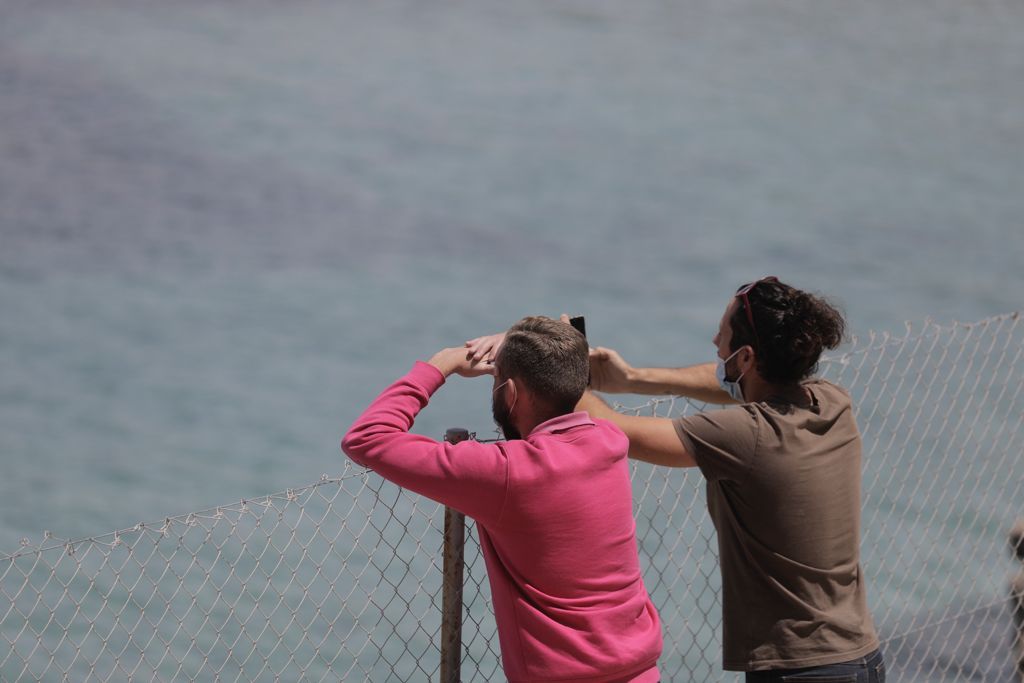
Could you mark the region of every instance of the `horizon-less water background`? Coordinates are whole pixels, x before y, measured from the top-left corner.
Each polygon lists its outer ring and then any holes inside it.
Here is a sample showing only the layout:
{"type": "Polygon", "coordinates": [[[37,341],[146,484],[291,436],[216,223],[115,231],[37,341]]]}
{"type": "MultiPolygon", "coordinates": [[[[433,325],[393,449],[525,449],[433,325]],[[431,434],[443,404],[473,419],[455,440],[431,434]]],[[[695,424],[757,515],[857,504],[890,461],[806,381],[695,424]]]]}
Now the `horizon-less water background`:
{"type": "MultiPolygon", "coordinates": [[[[852,333],[903,329],[904,320],[972,321],[1021,308],[1024,271],[1024,5],[1011,0],[879,2],[476,2],[157,2],[0,0],[0,502],[0,551],[14,551],[21,537],[82,537],[307,483],[343,467],[337,441],[363,405],[416,359],[532,314],[585,313],[592,343],[615,347],[634,364],[676,365],[712,359],[711,338],[729,291],[765,273],[831,296],[846,309],[852,333]]],[[[455,379],[438,396],[415,428],[432,436],[455,424],[488,433],[490,382],[455,379]]]]}

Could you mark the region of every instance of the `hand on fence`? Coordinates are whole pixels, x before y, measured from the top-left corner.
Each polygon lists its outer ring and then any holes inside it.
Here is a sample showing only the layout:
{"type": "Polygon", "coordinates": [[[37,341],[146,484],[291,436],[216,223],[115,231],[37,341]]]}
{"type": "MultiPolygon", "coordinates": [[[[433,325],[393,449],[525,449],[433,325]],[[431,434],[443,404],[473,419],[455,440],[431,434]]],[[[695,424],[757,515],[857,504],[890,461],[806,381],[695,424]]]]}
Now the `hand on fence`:
{"type": "Polygon", "coordinates": [[[433,365],[447,377],[454,373],[464,377],[476,377],[484,375],[493,375],[495,371],[493,361],[475,359],[472,352],[465,347],[453,347],[440,350],[428,362],[433,365]]]}

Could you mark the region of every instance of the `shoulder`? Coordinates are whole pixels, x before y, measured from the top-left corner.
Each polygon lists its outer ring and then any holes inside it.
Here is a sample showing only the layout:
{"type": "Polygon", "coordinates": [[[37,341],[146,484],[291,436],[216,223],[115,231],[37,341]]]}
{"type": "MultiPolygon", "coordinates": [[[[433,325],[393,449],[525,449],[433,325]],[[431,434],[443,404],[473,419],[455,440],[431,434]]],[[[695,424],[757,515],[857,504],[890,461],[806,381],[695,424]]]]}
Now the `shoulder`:
{"type": "Polygon", "coordinates": [[[614,422],[605,419],[592,417],[593,425],[590,429],[600,439],[608,443],[616,449],[628,449],[628,438],[624,431],[614,422]]]}
{"type": "Polygon", "coordinates": [[[617,424],[610,420],[591,416],[591,419],[594,427],[603,432],[612,433],[623,433],[623,431],[617,424]]]}
{"type": "Polygon", "coordinates": [[[728,480],[737,482],[744,480],[757,451],[760,432],[761,418],[755,404],[742,404],[709,411],[679,418],[674,422],[678,438],[708,481],[728,480]]]}
{"type": "Polygon", "coordinates": [[[815,378],[802,382],[803,386],[810,390],[816,399],[821,402],[843,405],[848,405],[852,403],[852,397],[848,390],[828,380],[819,378],[815,378]]]}
{"type": "Polygon", "coordinates": [[[829,380],[822,378],[815,377],[806,380],[801,383],[805,386],[818,388],[824,391],[832,391],[849,396],[849,392],[843,387],[829,380]]]}
{"type": "Polygon", "coordinates": [[[756,404],[740,404],[706,411],[676,418],[677,424],[686,425],[704,424],[735,428],[747,425],[756,426],[759,413],[756,404]]]}
{"type": "Polygon", "coordinates": [[[755,442],[760,423],[760,412],[755,404],[741,404],[675,418],[674,423],[678,435],[683,439],[685,445],[694,440],[709,443],[734,443],[738,441],[751,445],[755,442]]]}

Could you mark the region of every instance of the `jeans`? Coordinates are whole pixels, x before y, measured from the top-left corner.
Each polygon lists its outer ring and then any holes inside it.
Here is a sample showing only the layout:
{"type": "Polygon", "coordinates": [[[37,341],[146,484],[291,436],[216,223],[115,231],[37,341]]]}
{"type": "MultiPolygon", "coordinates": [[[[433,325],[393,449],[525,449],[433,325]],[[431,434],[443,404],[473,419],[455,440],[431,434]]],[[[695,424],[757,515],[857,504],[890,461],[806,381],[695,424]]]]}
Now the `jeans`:
{"type": "Polygon", "coordinates": [[[846,662],[799,669],[762,671],[746,673],[746,683],[885,683],[885,668],[881,649],[860,658],[846,662]]]}

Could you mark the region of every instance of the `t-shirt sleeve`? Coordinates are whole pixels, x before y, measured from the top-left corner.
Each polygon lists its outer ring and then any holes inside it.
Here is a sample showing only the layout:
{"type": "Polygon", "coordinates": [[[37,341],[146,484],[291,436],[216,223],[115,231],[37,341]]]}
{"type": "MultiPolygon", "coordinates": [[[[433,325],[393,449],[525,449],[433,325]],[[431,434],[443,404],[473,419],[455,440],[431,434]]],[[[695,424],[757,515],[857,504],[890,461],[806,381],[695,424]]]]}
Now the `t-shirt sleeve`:
{"type": "Polygon", "coordinates": [[[742,481],[749,469],[756,452],[758,429],[758,419],[753,409],[744,405],[706,412],[676,419],[674,425],[677,433],[684,446],[693,456],[704,477],[709,481],[742,481]]]}

